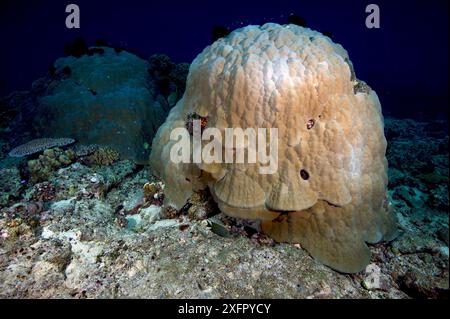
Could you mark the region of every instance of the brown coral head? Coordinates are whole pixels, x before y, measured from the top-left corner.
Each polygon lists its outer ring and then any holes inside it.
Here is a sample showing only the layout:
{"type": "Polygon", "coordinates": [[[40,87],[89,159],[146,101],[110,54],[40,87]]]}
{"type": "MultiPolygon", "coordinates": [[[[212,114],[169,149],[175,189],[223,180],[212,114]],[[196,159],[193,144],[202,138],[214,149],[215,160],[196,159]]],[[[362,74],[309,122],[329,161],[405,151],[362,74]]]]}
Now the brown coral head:
{"type": "Polygon", "coordinates": [[[95,144],[90,144],[88,145],[77,145],[74,149],[76,156],[80,157],[87,156],[93,153],[99,149],[100,147],[99,145],[95,144]]]}

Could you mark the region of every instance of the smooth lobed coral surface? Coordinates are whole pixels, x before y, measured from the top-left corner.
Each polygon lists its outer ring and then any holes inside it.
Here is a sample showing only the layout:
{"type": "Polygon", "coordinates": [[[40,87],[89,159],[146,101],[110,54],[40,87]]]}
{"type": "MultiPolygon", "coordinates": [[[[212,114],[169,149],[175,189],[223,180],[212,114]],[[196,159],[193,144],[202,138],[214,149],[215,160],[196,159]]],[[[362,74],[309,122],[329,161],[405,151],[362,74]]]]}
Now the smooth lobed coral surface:
{"type": "Polygon", "coordinates": [[[260,220],[263,231],[278,241],[298,242],[317,259],[333,268],[343,272],[357,272],[364,268],[370,260],[370,252],[364,242],[374,243],[384,240],[391,240],[395,235],[395,222],[390,213],[386,189],[387,179],[386,142],[383,131],[383,119],[377,94],[366,85],[364,90],[356,89],[363,83],[356,79],[348,54],[342,47],[320,33],[294,25],[266,24],[262,26],[250,26],[237,30],[206,48],[192,63],[184,96],[171,111],[166,121],[156,134],[150,159],[154,171],[162,177],[166,184],[166,204],[181,208],[193,191],[209,187],[221,210],[230,216],[260,220]],[[190,114],[195,114],[208,119],[207,127],[224,128],[278,128],[278,171],[274,174],[260,174],[261,164],[214,163],[210,164],[176,164],[170,161],[170,150],[176,141],[169,140],[172,129],[184,127],[190,114]]]}

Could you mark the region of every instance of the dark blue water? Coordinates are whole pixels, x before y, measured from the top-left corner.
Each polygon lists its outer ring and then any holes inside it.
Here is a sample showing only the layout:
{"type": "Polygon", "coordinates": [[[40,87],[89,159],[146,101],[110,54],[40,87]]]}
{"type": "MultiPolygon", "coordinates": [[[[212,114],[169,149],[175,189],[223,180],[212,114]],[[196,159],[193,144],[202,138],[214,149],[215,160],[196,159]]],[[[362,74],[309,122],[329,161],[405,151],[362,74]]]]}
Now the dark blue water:
{"type": "Polygon", "coordinates": [[[154,53],[165,53],[177,62],[190,62],[211,40],[212,28],[217,25],[232,29],[250,24],[262,24],[267,22],[286,23],[290,13],[302,16],[310,28],[331,33],[334,41],[342,44],[348,51],[359,78],[364,79],[378,92],[385,114],[403,117],[428,118],[446,118],[448,113],[448,1],[376,1],[380,8],[381,18],[381,29],[367,29],[365,25],[367,1],[306,1],[292,0],[268,1],[262,0],[232,1],[142,1],[138,0],[116,1],[76,1],[81,10],[81,26],[79,30],[65,28],[65,2],[46,0],[36,2],[7,0],[0,3],[0,38],[2,42],[0,53],[0,95],[5,95],[11,91],[29,89],[33,80],[44,75],[56,58],[64,55],[64,45],[81,35],[91,46],[97,38],[105,39],[114,45],[130,49],[147,57],[154,53]]]}

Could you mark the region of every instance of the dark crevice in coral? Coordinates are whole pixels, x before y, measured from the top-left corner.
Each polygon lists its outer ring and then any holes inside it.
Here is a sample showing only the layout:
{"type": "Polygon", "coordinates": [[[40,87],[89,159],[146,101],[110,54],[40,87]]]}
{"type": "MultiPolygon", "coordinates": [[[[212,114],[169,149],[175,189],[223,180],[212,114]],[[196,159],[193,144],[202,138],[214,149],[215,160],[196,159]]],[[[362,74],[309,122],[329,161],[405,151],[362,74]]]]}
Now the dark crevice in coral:
{"type": "Polygon", "coordinates": [[[308,180],[310,176],[308,172],[306,170],[302,169],[300,172],[300,175],[303,180],[308,180]]]}
{"type": "Polygon", "coordinates": [[[335,204],[334,204],[325,199],[321,199],[330,206],[339,208],[343,206],[335,204]]]}

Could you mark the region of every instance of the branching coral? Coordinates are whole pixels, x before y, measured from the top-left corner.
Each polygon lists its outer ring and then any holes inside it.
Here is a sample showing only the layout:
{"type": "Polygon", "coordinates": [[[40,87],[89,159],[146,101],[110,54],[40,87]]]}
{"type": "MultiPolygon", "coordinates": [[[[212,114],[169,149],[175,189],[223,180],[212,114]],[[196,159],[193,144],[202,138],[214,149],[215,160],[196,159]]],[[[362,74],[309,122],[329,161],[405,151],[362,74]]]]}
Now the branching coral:
{"type": "MultiPolygon", "coordinates": [[[[184,96],[171,111],[164,125],[160,127],[153,143],[151,166],[165,181],[166,204],[180,209],[194,191],[209,187],[221,210],[230,216],[261,220],[262,230],[276,240],[299,243],[320,261],[341,272],[356,272],[362,270],[370,261],[370,252],[366,244],[392,239],[395,235],[395,222],[386,204],[387,171],[386,148],[380,104],[376,93],[356,79],[347,53],[344,48],[318,32],[295,25],[267,24],[263,26],[249,26],[235,31],[206,48],[192,63],[184,96]],[[277,173],[264,175],[259,173],[260,162],[249,164],[223,163],[175,163],[170,160],[170,150],[176,142],[170,139],[171,130],[184,127],[189,114],[197,114],[208,119],[207,126],[217,128],[278,128],[278,162],[277,173]]],[[[224,152],[227,145],[221,143],[224,152]]]]}

